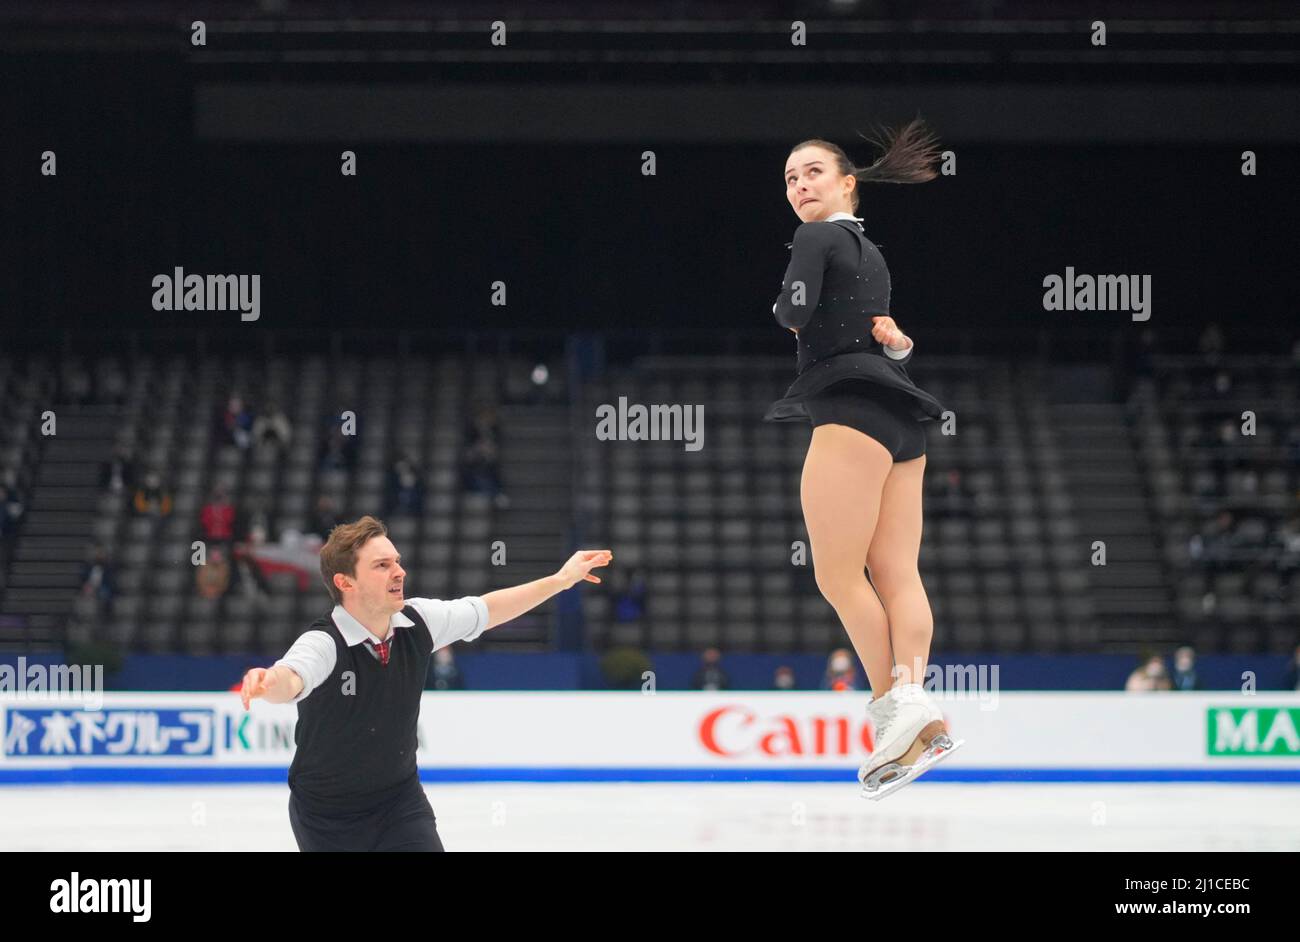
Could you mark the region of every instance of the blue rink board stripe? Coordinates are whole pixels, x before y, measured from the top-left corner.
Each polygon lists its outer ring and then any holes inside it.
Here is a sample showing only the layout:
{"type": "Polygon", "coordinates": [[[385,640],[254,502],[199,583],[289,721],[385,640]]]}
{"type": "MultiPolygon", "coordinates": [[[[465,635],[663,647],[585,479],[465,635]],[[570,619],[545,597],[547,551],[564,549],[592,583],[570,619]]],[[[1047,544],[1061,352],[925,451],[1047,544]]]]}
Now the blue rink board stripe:
{"type": "MultiPolygon", "coordinates": [[[[855,782],[856,769],[731,768],[553,768],[477,767],[473,768],[426,768],[419,770],[422,782],[554,782],[577,783],[606,782],[855,782]]],[[[1300,783],[1300,766],[1283,769],[1220,768],[1153,768],[1145,769],[1061,768],[1016,769],[998,768],[934,769],[926,773],[922,781],[979,783],[983,782],[1072,783],[1103,782],[1123,783],[1198,782],[1253,783],[1300,783]]],[[[104,783],[175,784],[226,783],[286,783],[288,769],[273,767],[187,767],[165,766],[123,767],[78,766],[61,768],[0,768],[0,784],[104,783]]]]}

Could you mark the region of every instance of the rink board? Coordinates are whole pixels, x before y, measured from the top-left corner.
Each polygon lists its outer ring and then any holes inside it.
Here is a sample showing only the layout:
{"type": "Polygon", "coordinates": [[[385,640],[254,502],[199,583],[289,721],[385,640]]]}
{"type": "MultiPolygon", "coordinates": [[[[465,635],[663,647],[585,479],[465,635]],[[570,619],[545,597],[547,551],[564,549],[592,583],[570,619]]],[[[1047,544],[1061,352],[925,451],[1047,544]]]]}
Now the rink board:
{"type": "MultiPolygon", "coordinates": [[[[771,693],[603,692],[425,693],[420,716],[418,762],[427,781],[850,781],[874,744],[862,694],[807,692],[771,693]]],[[[1002,693],[937,695],[952,734],[967,745],[926,777],[947,781],[1150,782],[1161,781],[1300,782],[1300,693],[1002,693]]],[[[283,782],[292,756],[296,707],[256,702],[247,714],[234,693],[107,693],[87,702],[0,693],[0,783],[81,782],[283,782]]]]}

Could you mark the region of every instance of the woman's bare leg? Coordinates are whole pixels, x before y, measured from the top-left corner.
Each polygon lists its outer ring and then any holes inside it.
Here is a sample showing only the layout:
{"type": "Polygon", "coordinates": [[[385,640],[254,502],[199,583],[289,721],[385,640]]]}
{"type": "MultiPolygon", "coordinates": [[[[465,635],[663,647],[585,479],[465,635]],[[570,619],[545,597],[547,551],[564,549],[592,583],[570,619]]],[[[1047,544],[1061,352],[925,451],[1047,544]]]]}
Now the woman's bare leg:
{"type": "Polygon", "coordinates": [[[815,426],[801,478],[801,500],[810,541],[818,588],[839,616],[861,661],[875,696],[883,696],[892,686],[889,624],[883,603],[865,576],[864,565],[875,529],[883,485],[893,466],[892,454],[879,442],[844,425],[815,426]]]}
{"type": "Polygon", "coordinates": [[[922,502],[925,455],[915,459],[894,464],[883,486],[879,514],[866,559],[871,580],[887,614],[891,645],[896,663],[897,683],[924,683],[933,631],[933,616],[919,572],[918,563],[923,521],[922,502]]]}

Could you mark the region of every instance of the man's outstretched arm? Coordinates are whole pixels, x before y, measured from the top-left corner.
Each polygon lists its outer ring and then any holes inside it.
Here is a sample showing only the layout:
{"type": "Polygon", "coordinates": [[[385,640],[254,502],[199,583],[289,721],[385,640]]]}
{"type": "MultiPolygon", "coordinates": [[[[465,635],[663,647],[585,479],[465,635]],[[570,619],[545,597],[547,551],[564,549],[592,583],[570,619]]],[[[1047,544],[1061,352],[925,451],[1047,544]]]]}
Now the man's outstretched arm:
{"type": "Polygon", "coordinates": [[[606,566],[612,559],[612,552],[606,549],[577,551],[556,574],[527,583],[486,593],[480,597],[488,608],[489,619],[487,628],[491,628],[512,620],[562,591],[569,589],[580,581],[600,583],[600,578],[591,574],[591,569],[606,566]]]}
{"type": "Polygon", "coordinates": [[[260,697],[271,703],[286,703],[294,699],[302,690],[304,685],[301,677],[289,667],[282,665],[267,669],[257,668],[250,669],[245,676],[241,693],[244,708],[247,712],[251,700],[260,697]]]}

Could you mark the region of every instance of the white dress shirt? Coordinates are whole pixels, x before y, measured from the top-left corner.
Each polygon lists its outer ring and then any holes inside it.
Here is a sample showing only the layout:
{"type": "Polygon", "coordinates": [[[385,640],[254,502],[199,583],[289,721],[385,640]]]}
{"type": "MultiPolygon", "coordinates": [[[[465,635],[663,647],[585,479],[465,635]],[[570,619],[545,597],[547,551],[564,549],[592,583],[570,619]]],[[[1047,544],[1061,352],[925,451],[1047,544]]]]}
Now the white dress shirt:
{"type": "MultiPolygon", "coordinates": [[[[884,345],[884,351],[886,355],[893,359],[901,359],[905,358],[915,345],[912,341],[909,346],[900,350],[896,350],[884,345]]],[[[834,221],[838,219],[848,219],[860,223],[863,221],[863,217],[856,217],[847,212],[841,211],[832,214],[821,221],[834,221]]],[[[776,310],[775,303],[773,306],[773,314],[776,310]]]]}
{"type": "MultiPolygon", "coordinates": [[[[488,609],[482,597],[468,596],[450,601],[422,598],[409,598],[404,601],[416,610],[428,626],[435,651],[459,640],[473,641],[487,628],[489,621],[488,609]]],[[[329,677],[336,666],[337,654],[333,637],[325,630],[312,630],[301,635],[274,666],[286,666],[302,677],[303,689],[290,703],[298,703],[329,677]]],[[[341,605],[336,605],[330,615],[349,647],[375,641],[375,636],[341,605]]],[[[414,621],[400,611],[390,617],[388,633],[383,640],[391,640],[395,626],[412,626],[414,621]]]]}

